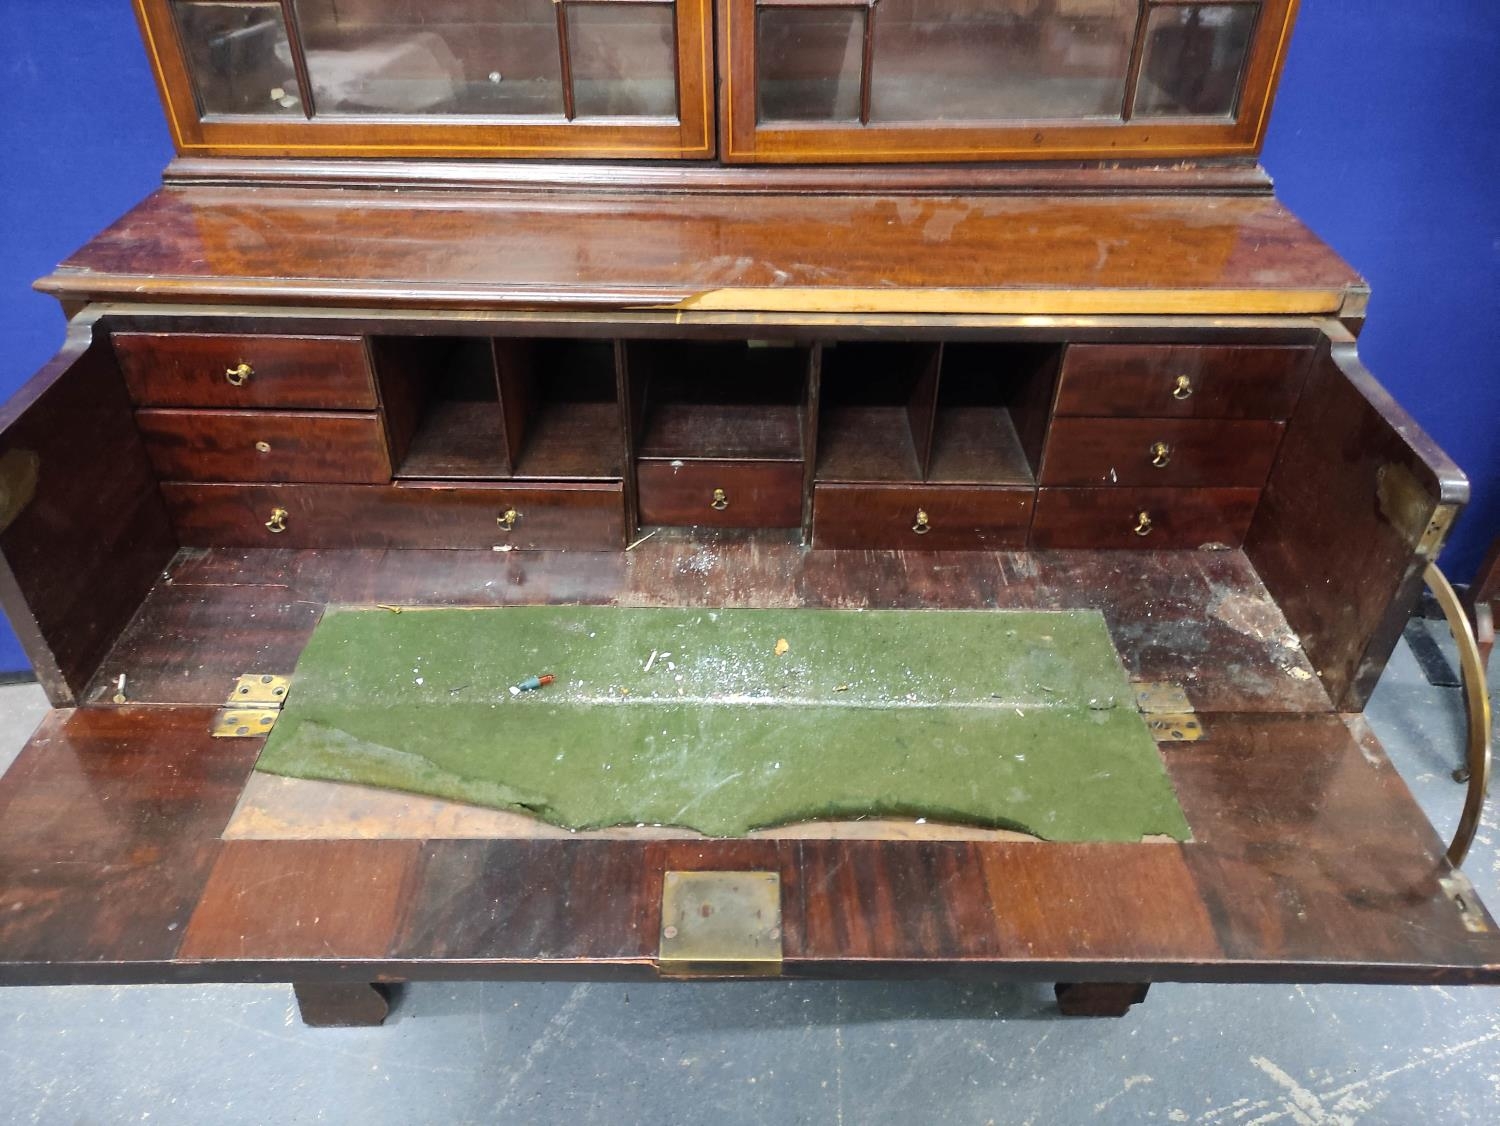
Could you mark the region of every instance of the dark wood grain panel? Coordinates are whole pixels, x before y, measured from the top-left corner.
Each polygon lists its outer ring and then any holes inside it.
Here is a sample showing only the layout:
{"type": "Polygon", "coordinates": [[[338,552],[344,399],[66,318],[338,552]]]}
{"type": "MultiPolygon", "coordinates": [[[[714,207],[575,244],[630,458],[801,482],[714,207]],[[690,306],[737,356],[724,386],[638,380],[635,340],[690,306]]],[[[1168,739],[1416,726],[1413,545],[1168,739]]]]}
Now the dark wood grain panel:
{"type": "Polygon", "coordinates": [[[260,740],[213,740],[208,735],[212,709],[123,707],[51,713],[0,782],[0,981],[26,981],[39,972],[52,980],[111,980],[130,975],[117,964],[162,961],[172,958],[217,852],[217,835],[228,819],[260,747],[260,740]]]}
{"type": "Polygon", "coordinates": [[[1033,488],[932,485],[846,485],[819,482],[815,487],[813,509],[813,545],[817,548],[883,548],[989,550],[1020,549],[1026,541],[1035,495],[1033,488]],[[918,512],[927,514],[927,524],[918,525],[918,512]]]}
{"type": "Polygon", "coordinates": [[[1127,945],[1133,960],[1215,960],[1220,950],[1211,919],[1197,902],[1197,890],[1180,846],[1165,844],[1068,845],[1000,842],[856,842],[800,841],[798,862],[805,895],[807,941],[798,954],[808,972],[853,971],[865,960],[917,963],[945,960],[1056,963],[1105,959],[1127,945]]]}
{"type": "Polygon", "coordinates": [[[145,409],[136,411],[136,422],[158,476],[168,480],[211,482],[285,482],[386,484],[391,480],[391,465],[381,419],[376,413],[294,412],[290,411],[145,409]]]}
{"type": "Polygon", "coordinates": [[[648,875],[637,850],[617,850],[610,841],[434,841],[423,843],[418,880],[390,952],[395,957],[472,960],[649,960],[655,953],[656,935],[647,920],[660,903],[651,902],[648,875]],[[474,912],[475,902],[487,903],[491,910],[474,912]]]}
{"type": "Polygon", "coordinates": [[[1437,884],[1448,871],[1441,843],[1362,718],[1330,716],[1209,717],[1209,742],[1169,747],[1165,759],[1196,841],[1183,851],[1228,958],[1279,963],[1369,963],[1372,980],[1382,976],[1379,966],[1475,964],[1457,979],[1494,980],[1500,975],[1500,930],[1471,934],[1460,924],[1458,909],[1437,884]]]}
{"type": "Polygon", "coordinates": [[[1183,346],[1080,344],[1068,346],[1064,358],[1055,409],[1059,416],[1183,417],[1202,418],[1286,418],[1292,413],[1312,354],[1310,349],[1263,346],[1183,346]]]}
{"type": "Polygon", "coordinates": [[[1056,418],[1052,424],[1039,481],[1045,486],[1110,486],[1179,487],[1212,486],[1261,488],[1269,472],[1285,425],[1280,422],[1256,420],[1232,421],[1209,420],[1056,418]],[[1157,449],[1158,442],[1166,447],[1165,453],[1157,449]]]}
{"type": "Polygon", "coordinates": [[[1361,365],[1352,341],[1320,352],[1265,489],[1265,496],[1245,541],[1247,553],[1301,638],[1330,695],[1343,711],[1361,711],[1385,666],[1421,589],[1426,562],[1441,544],[1441,533],[1422,546],[1434,519],[1450,522],[1470,496],[1467,478],[1361,365]]]}
{"type": "Polygon", "coordinates": [[[225,841],[182,939],[180,956],[185,959],[241,960],[332,959],[374,959],[388,954],[410,890],[409,881],[419,862],[420,841],[225,841]]]}
{"type": "Polygon", "coordinates": [[[630,308],[680,304],[685,308],[834,308],[842,291],[853,290],[861,312],[1159,313],[1229,314],[1336,312],[1359,276],[1271,197],[1146,194],[1126,196],[962,194],[935,197],[778,193],[736,195],[731,209],[718,194],[486,194],[467,207],[463,195],[202,186],[157,192],[66,261],[42,286],[65,299],[235,303],[300,303],[361,308],[630,308]]]}
{"type": "Polygon", "coordinates": [[[114,348],[134,402],[142,406],[191,407],[252,407],[322,409],[373,409],[378,403],[367,362],[364,343],[360,338],[308,336],[128,333],[114,334],[114,348]],[[230,382],[226,373],[242,364],[250,365],[252,372],[238,385],[230,382]]]}
{"type": "Polygon", "coordinates": [[[0,601],[52,703],[60,707],[73,703],[178,546],[107,340],[96,338],[90,321],[74,324],[64,349],[0,409],[0,601]]]}
{"type": "Polygon", "coordinates": [[[1031,546],[1044,549],[1073,548],[1099,548],[1148,550],[1238,547],[1243,540],[1260,498],[1258,489],[1226,488],[1177,489],[1107,488],[1041,488],[1031,529],[1031,546]]]}
{"type": "Polygon", "coordinates": [[[557,483],[546,486],[416,484],[407,481],[395,486],[168,484],[161,486],[180,538],[189,545],[324,547],[429,547],[488,550],[497,547],[602,550],[624,546],[623,495],[620,483],[557,483]],[[276,508],[286,511],[285,531],[274,534],[266,525],[276,508]],[[498,520],[510,508],[519,515],[508,533],[498,520]]]}
{"type": "Polygon", "coordinates": [[[735,528],[799,528],[802,521],[804,471],[802,461],[678,460],[641,460],[637,464],[639,518],[643,525],[680,525],[735,528]],[[713,508],[718,489],[724,490],[724,508],[713,508]]]}

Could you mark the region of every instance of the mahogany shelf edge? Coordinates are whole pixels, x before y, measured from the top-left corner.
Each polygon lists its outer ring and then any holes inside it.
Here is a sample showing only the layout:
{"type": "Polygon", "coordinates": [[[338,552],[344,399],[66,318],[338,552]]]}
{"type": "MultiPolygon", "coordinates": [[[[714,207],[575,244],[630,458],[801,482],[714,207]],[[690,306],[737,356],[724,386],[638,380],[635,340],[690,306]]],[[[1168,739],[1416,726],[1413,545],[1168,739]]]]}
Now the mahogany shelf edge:
{"type": "Polygon", "coordinates": [[[232,185],[334,187],[392,187],[455,191],[549,191],[564,188],[610,191],[695,191],[729,194],[765,193],[792,190],[804,193],[948,193],[954,191],[1021,193],[1183,193],[1270,194],[1273,179],[1253,157],[1198,161],[1010,162],[1005,164],[899,165],[876,169],[866,165],[781,166],[700,164],[483,161],[344,160],[178,157],[163,172],[164,183],[175,186],[232,185]]]}
{"type": "Polygon", "coordinates": [[[1271,196],[802,195],[786,192],[741,196],[728,211],[718,198],[557,191],[528,197],[339,189],[180,187],[156,191],[37,284],[67,302],[107,301],[486,309],[507,308],[830,313],[1269,316],[1335,315],[1366,291],[1359,275],[1271,196]],[[847,232],[839,241],[822,237],[831,228],[847,232]]]}

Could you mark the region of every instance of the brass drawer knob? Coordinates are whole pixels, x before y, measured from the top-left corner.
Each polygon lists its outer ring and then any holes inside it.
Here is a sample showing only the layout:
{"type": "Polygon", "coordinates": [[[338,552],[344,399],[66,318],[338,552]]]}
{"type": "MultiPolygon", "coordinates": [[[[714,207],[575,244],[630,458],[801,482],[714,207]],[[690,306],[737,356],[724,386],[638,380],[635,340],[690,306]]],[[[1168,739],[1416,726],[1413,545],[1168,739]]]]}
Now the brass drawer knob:
{"type": "Polygon", "coordinates": [[[923,535],[927,534],[932,530],[928,514],[925,510],[919,508],[916,513],[912,531],[918,535],[923,535]]]}
{"type": "Polygon", "coordinates": [[[288,511],[280,507],[274,507],[271,512],[270,517],[265,523],[265,527],[274,534],[279,534],[287,530],[288,511]]]}
{"type": "Polygon", "coordinates": [[[269,442],[261,440],[254,443],[254,449],[258,452],[262,454],[270,453],[272,448],[269,442]]]}
{"type": "Polygon", "coordinates": [[[1166,442],[1156,441],[1150,448],[1150,462],[1152,466],[1159,468],[1166,468],[1171,461],[1172,449],[1166,442]]]}
{"type": "Polygon", "coordinates": [[[1173,398],[1177,400],[1185,400],[1193,394],[1194,388],[1190,377],[1186,374],[1177,376],[1171,393],[1173,398]]]}
{"type": "Polygon", "coordinates": [[[497,523],[502,530],[506,532],[513,530],[520,518],[520,514],[515,508],[507,508],[504,512],[497,517],[497,523]]]}
{"type": "Polygon", "coordinates": [[[241,386],[249,380],[254,374],[253,369],[249,363],[241,362],[234,367],[226,369],[225,374],[226,381],[233,386],[241,386]]]}
{"type": "Polygon", "coordinates": [[[713,510],[720,511],[726,510],[729,504],[725,490],[721,488],[714,488],[710,505],[713,510]]]}
{"type": "Polygon", "coordinates": [[[1147,511],[1140,511],[1137,515],[1135,524],[1133,528],[1134,533],[1138,536],[1144,537],[1150,535],[1154,527],[1153,520],[1147,511]]]}

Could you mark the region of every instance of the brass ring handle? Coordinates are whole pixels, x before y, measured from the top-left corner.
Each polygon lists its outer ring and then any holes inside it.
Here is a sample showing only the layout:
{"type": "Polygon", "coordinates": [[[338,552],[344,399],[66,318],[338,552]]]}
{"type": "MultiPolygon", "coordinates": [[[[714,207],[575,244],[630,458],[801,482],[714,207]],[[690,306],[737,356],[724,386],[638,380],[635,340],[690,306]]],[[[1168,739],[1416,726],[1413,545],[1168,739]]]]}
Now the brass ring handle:
{"type": "Polygon", "coordinates": [[[497,517],[497,523],[503,531],[508,532],[513,529],[519,520],[521,514],[512,507],[507,509],[497,517]]]}
{"type": "Polygon", "coordinates": [[[241,386],[253,376],[254,372],[250,364],[241,362],[234,367],[225,370],[225,379],[229,384],[236,387],[241,386]]]}
{"type": "Polygon", "coordinates": [[[1150,465],[1159,468],[1166,468],[1170,462],[1172,454],[1172,448],[1165,442],[1157,441],[1150,448],[1150,465]]]}
{"type": "Polygon", "coordinates": [[[1137,515],[1136,522],[1132,530],[1138,536],[1144,537],[1149,535],[1153,531],[1154,525],[1153,521],[1149,513],[1145,511],[1140,511],[1137,515]]]}
{"type": "Polygon", "coordinates": [[[715,488],[713,491],[710,507],[717,511],[723,511],[727,508],[729,504],[725,490],[721,488],[715,488]]]}
{"type": "Polygon", "coordinates": [[[923,535],[927,534],[932,530],[928,514],[925,510],[919,508],[916,513],[912,531],[918,535],[923,535]]]}
{"type": "Polygon", "coordinates": [[[1184,374],[1177,376],[1171,393],[1173,398],[1179,400],[1185,400],[1191,396],[1194,390],[1192,382],[1189,376],[1184,374]]]}
{"type": "Polygon", "coordinates": [[[288,511],[280,507],[274,507],[271,512],[270,517],[265,523],[265,527],[274,534],[280,534],[287,530],[288,511]]]}
{"type": "Polygon", "coordinates": [[[1465,699],[1467,723],[1466,761],[1468,772],[1468,787],[1463,811],[1446,855],[1449,864],[1458,869],[1467,856],[1480,823],[1487,794],[1491,767],[1491,708],[1486,685],[1486,673],[1472,625],[1456,592],[1435,563],[1428,563],[1423,578],[1441,607],[1458,648],[1465,699]]]}

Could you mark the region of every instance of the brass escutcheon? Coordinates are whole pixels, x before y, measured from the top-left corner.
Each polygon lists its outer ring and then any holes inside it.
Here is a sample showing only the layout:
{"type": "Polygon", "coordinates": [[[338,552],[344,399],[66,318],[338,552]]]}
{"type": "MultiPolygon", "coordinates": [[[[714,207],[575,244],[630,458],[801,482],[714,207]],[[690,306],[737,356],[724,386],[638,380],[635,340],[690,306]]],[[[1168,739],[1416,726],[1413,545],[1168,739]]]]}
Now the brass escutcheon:
{"type": "Polygon", "coordinates": [[[253,374],[253,369],[250,364],[242,361],[234,367],[226,369],[225,374],[226,381],[233,386],[242,386],[253,374]]]}
{"type": "Polygon", "coordinates": [[[1190,397],[1194,390],[1192,382],[1189,376],[1184,374],[1176,377],[1172,394],[1173,399],[1184,400],[1190,397]]]}
{"type": "Polygon", "coordinates": [[[274,534],[279,534],[287,530],[287,521],[289,514],[285,508],[276,507],[271,510],[270,518],[265,523],[265,527],[274,534]]]}
{"type": "Polygon", "coordinates": [[[502,514],[497,517],[497,523],[504,531],[508,532],[512,530],[520,519],[520,514],[515,508],[507,508],[502,514]]]}
{"type": "Polygon", "coordinates": [[[1150,448],[1150,455],[1151,465],[1158,468],[1164,468],[1169,464],[1172,453],[1171,447],[1166,442],[1156,441],[1150,448]]]}
{"type": "Polygon", "coordinates": [[[919,535],[923,535],[927,534],[931,531],[931,527],[928,514],[924,509],[918,509],[915,516],[915,520],[912,529],[915,534],[919,535]]]}
{"type": "Polygon", "coordinates": [[[1136,523],[1133,528],[1135,534],[1143,537],[1149,535],[1153,529],[1153,522],[1151,517],[1147,511],[1140,511],[1137,515],[1136,523]]]}
{"type": "Polygon", "coordinates": [[[254,442],[254,449],[258,452],[264,454],[271,452],[271,447],[270,443],[263,440],[254,442]]]}
{"type": "Polygon", "coordinates": [[[727,497],[725,490],[721,488],[714,488],[710,507],[718,512],[727,509],[729,503],[727,497]]]}

